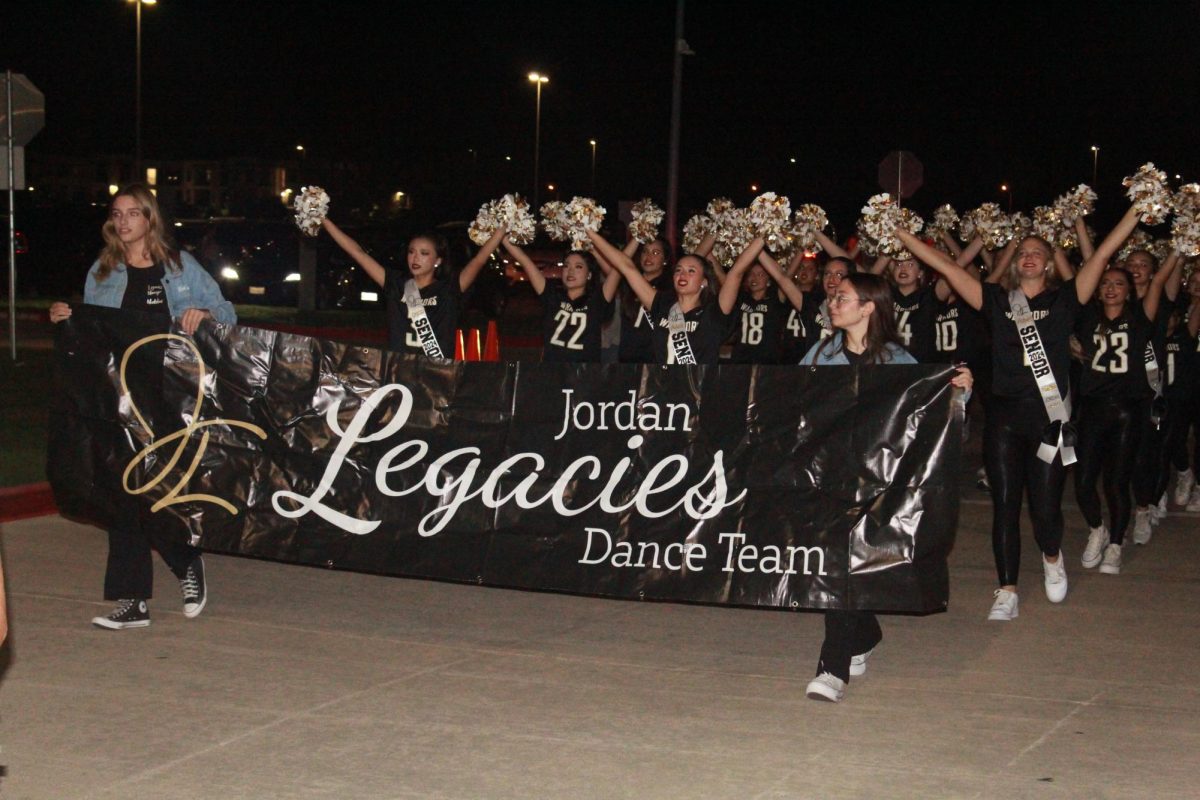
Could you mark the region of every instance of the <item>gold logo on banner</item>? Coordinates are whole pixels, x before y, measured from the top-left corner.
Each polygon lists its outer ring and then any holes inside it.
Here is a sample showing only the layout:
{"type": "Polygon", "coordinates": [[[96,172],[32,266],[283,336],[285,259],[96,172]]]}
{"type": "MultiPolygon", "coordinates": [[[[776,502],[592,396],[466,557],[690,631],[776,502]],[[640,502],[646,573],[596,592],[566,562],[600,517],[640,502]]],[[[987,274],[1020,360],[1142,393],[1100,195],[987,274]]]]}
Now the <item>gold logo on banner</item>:
{"type": "MultiPolygon", "coordinates": [[[[266,432],[258,426],[242,421],[219,419],[198,421],[204,395],[205,366],[199,350],[189,337],[168,333],[148,336],[136,341],[127,348],[121,360],[119,376],[122,395],[129,398],[130,408],[138,421],[153,436],[154,432],[137,407],[129,390],[126,374],[127,365],[131,355],[141,347],[158,340],[176,340],[184,343],[193,351],[199,366],[196,400],[187,426],[155,441],[141,450],[128,464],[122,476],[123,488],[128,494],[137,495],[147,492],[165,479],[167,475],[179,462],[193,433],[213,425],[223,425],[242,428],[265,440],[266,432]],[[160,472],[140,488],[130,488],[129,478],[135,467],[159,449],[177,441],[174,452],[160,472]]],[[[208,494],[180,494],[196,470],[206,450],[210,433],[203,430],[198,449],[178,482],[159,500],[152,506],[151,511],[156,512],[168,506],[190,502],[206,502],[216,504],[232,514],[237,514],[236,508],[224,499],[208,494]]]]}

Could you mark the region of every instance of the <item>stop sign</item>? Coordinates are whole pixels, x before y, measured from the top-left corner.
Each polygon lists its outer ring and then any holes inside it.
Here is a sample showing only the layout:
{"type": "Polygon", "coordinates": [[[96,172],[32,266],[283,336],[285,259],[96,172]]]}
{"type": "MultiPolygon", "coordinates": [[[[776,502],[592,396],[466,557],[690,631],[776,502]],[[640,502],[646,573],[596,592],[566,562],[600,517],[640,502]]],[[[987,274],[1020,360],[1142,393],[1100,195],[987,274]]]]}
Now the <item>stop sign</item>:
{"type": "Polygon", "coordinates": [[[889,153],[879,164],[878,180],[880,187],[894,197],[909,198],[923,184],[923,165],[917,157],[909,151],[900,150],[889,153]]]}
{"type": "Polygon", "coordinates": [[[13,147],[23,147],[44,127],[44,94],[23,74],[7,73],[7,77],[11,79],[11,87],[6,86],[7,80],[0,74],[0,89],[5,89],[0,94],[0,137],[6,136],[8,122],[7,117],[7,90],[11,88],[13,116],[12,123],[13,147]]]}

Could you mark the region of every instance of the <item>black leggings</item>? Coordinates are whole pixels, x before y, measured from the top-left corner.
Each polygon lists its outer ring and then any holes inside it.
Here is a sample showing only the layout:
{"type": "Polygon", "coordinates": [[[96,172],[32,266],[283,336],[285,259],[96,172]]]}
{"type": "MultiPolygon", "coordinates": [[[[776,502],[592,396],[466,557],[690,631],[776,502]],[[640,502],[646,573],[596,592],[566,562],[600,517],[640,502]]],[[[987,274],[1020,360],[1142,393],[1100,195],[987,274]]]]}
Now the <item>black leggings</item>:
{"type": "Polygon", "coordinates": [[[849,669],[852,656],[864,654],[874,648],[882,640],[882,632],[875,614],[868,612],[831,610],[825,612],[825,637],[821,650],[817,673],[829,672],[843,681],[849,681],[849,669]]]}
{"type": "Polygon", "coordinates": [[[1163,472],[1162,487],[1164,491],[1170,478],[1170,470],[1181,472],[1189,468],[1190,462],[1188,450],[1188,431],[1190,420],[1189,415],[1191,411],[1189,407],[1190,397],[1168,395],[1166,399],[1166,408],[1161,427],[1163,442],[1162,462],[1163,472]]]}
{"type": "Polygon", "coordinates": [[[1047,417],[1040,398],[1022,399],[995,397],[989,407],[984,435],[984,460],[993,502],[993,551],[1000,586],[1017,585],[1020,561],[1020,513],[1023,496],[1027,493],[1035,540],[1044,556],[1058,556],[1063,535],[1063,518],[1061,506],[1066,472],[1059,453],[1050,465],[1038,458],[1037,452],[1047,417]]]}
{"type": "Polygon", "coordinates": [[[1156,505],[1163,492],[1159,489],[1160,479],[1160,470],[1162,465],[1163,437],[1161,429],[1151,421],[1148,410],[1140,422],[1142,429],[1134,460],[1134,469],[1133,488],[1135,500],[1138,507],[1146,507],[1156,505]]]}
{"type": "Polygon", "coordinates": [[[178,521],[164,512],[152,513],[132,498],[126,498],[119,509],[118,518],[108,531],[109,549],[104,586],[105,600],[138,599],[151,599],[153,590],[152,548],[158,551],[174,575],[182,580],[188,567],[203,551],[189,544],[188,532],[178,521]]]}
{"type": "Polygon", "coordinates": [[[1145,420],[1150,412],[1149,400],[1097,397],[1083,398],[1079,422],[1078,462],[1074,476],[1078,504],[1089,526],[1096,529],[1102,525],[1102,510],[1097,484],[1103,473],[1104,491],[1110,515],[1109,529],[1112,542],[1121,546],[1130,519],[1132,507],[1131,487],[1134,471],[1134,458],[1145,420]]]}

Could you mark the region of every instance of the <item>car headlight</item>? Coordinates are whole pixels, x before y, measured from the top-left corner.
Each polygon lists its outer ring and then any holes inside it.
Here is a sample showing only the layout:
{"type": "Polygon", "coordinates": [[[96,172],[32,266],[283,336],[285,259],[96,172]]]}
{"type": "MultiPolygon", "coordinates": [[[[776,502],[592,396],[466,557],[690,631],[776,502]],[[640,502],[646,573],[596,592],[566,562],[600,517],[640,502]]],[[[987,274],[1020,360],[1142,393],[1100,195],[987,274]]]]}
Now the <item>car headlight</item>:
{"type": "Polygon", "coordinates": [[[222,279],[234,281],[239,280],[240,276],[236,269],[230,266],[221,267],[219,274],[222,279]]]}

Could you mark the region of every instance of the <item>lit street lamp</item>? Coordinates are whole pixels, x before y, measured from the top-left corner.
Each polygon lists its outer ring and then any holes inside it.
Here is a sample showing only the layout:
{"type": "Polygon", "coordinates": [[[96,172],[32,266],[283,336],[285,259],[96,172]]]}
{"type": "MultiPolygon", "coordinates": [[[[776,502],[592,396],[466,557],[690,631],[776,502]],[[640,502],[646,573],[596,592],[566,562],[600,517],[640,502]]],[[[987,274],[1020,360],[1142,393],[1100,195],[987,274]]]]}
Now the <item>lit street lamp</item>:
{"type": "Polygon", "coordinates": [[[594,196],[596,192],[596,151],[597,141],[594,139],[590,139],[589,142],[591,149],[591,194],[594,196]]]}
{"type": "Polygon", "coordinates": [[[1093,171],[1092,186],[1095,187],[1097,182],[1098,159],[1099,147],[1097,146],[1092,146],[1091,150],[1093,154],[1093,171]]]}
{"type": "Polygon", "coordinates": [[[144,178],[141,174],[142,166],[142,50],[141,27],[141,5],[154,5],[158,0],[126,0],[134,3],[136,8],[136,77],[135,100],[135,158],[134,169],[136,181],[140,181],[144,178]]]}
{"type": "Polygon", "coordinates": [[[540,147],[540,97],[543,84],[548,83],[548,77],[532,71],[528,76],[529,81],[533,82],[536,87],[535,126],[535,144],[533,180],[534,190],[534,209],[539,208],[539,186],[538,182],[540,147]]]}

